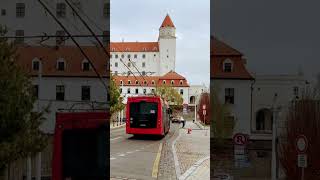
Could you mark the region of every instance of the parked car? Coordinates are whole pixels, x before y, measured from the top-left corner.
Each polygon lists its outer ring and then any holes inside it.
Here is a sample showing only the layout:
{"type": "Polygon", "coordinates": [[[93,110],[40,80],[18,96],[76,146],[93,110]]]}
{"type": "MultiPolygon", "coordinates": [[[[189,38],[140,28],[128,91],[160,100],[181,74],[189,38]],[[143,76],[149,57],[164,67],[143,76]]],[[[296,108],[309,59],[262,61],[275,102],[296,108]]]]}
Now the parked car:
{"type": "Polygon", "coordinates": [[[176,122],[180,123],[181,119],[181,117],[177,116],[172,118],[172,123],[176,122]]]}

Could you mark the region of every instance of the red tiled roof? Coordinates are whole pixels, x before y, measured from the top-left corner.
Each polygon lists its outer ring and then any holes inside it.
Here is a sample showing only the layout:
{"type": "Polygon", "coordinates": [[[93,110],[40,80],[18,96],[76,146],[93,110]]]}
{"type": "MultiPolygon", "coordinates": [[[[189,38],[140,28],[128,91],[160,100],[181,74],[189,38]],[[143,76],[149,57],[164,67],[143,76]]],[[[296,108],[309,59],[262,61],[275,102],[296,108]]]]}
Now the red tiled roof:
{"type": "Polygon", "coordinates": [[[231,47],[223,42],[219,40],[214,37],[211,37],[210,44],[211,48],[211,55],[218,56],[222,56],[226,55],[231,56],[231,55],[238,56],[242,56],[242,53],[241,53],[235,49],[231,47]]]}
{"type": "MultiPolygon", "coordinates": [[[[29,73],[34,76],[38,75],[38,71],[32,70],[32,61],[37,58],[41,61],[42,67],[42,76],[63,76],[70,77],[68,76],[81,77],[98,77],[92,68],[88,71],[82,71],[82,63],[85,58],[77,47],[73,46],[62,46],[58,48],[37,46],[32,47],[28,47],[18,47],[17,52],[18,56],[17,59],[17,63],[29,73]],[[63,72],[56,69],[57,60],[61,58],[66,62],[66,68],[63,72]]],[[[107,57],[101,49],[94,46],[86,46],[81,47],[93,63],[95,67],[101,76],[105,77],[109,77],[110,75],[109,67],[107,65],[107,57]]]]}
{"type": "Polygon", "coordinates": [[[189,85],[186,79],[182,76],[174,72],[170,72],[163,76],[146,76],[142,77],[140,76],[136,76],[136,78],[133,76],[113,76],[113,77],[115,81],[118,86],[121,86],[120,82],[122,79],[124,87],[125,86],[141,86],[135,82],[138,81],[142,86],[149,87],[164,86],[163,82],[165,79],[166,83],[165,86],[182,87],[189,87],[189,85]],[[129,85],[128,82],[130,79],[131,83],[129,85]],[[154,81],[154,84],[152,84],[152,81],[154,81]],[[173,81],[173,84],[171,84],[171,81],[173,81]],[[144,82],[146,81],[147,83],[145,84],[144,82]],[[176,74],[173,76],[171,75],[176,74]]]}
{"type": "Polygon", "coordinates": [[[169,15],[167,14],[161,26],[162,27],[175,27],[169,15]]]}
{"type": "Polygon", "coordinates": [[[211,53],[210,77],[213,79],[239,79],[250,80],[254,79],[252,75],[248,72],[245,66],[245,61],[242,57],[243,55],[238,51],[219,40],[213,37],[211,37],[211,53]],[[228,59],[232,62],[233,66],[232,72],[224,72],[223,69],[224,60],[228,59]]]}
{"type": "Polygon", "coordinates": [[[110,49],[111,52],[159,52],[159,46],[158,42],[111,42],[110,49]]]}

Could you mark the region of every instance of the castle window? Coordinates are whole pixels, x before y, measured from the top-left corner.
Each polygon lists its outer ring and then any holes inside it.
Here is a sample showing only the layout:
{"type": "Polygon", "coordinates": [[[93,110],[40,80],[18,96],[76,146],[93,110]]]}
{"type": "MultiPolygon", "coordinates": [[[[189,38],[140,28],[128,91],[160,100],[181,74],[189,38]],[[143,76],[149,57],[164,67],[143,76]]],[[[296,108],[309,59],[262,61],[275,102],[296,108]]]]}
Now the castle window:
{"type": "Polygon", "coordinates": [[[89,71],[90,69],[90,65],[88,61],[86,60],[85,59],[82,63],[82,70],[85,71],[89,71]]]}
{"type": "Polygon", "coordinates": [[[163,84],[166,84],[166,80],[163,80],[163,84]]]}
{"type": "Polygon", "coordinates": [[[143,89],[143,94],[146,94],[147,90],[145,89],[143,89]]]}
{"type": "Polygon", "coordinates": [[[136,59],[137,58],[137,54],[134,54],[134,58],[136,59]]]}
{"type": "Polygon", "coordinates": [[[184,84],[183,83],[182,79],[181,81],[180,79],[180,85],[184,84]]]}
{"type": "Polygon", "coordinates": [[[136,80],[135,83],[137,85],[140,83],[136,80]]]}
{"type": "Polygon", "coordinates": [[[120,85],[123,85],[123,81],[121,79],[120,81],[120,85]]]}
{"type": "Polygon", "coordinates": [[[138,94],[139,92],[138,88],[135,89],[135,94],[138,94]]]}
{"type": "Polygon", "coordinates": [[[115,56],[116,60],[118,58],[118,54],[116,54],[115,56]]]}
{"type": "Polygon", "coordinates": [[[118,62],[115,62],[115,67],[118,67],[118,62]]]}
{"type": "Polygon", "coordinates": [[[131,83],[131,81],[129,79],[128,82],[129,86],[131,83]]]}
{"type": "Polygon", "coordinates": [[[123,55],[122,53],[121,58],[124,58],[124,54],[123,55]]]}
{"type": "Polygon", "coordinates": [[[183,93],[183,89],[180,89],[180,95],[183,95],[184,91],[183,93]]]}
{"type": "Polygon", "coordinates": [[[171,85],[174,85],[174,80],[171,80],[171,85]]]}
{"type": "Polygon", "coordinates": [[[32,69],[35,71],[39,71],[40,67],[40,61],[37,59],[36,59],[32,61],[32,69]]]}
{"type": "Polygon", "coordinates": [[[145,67],[146,64],[144,63],[146,62],[142,62],[142,67],[145,67]]]}
{"type": "Polygon", "coordinates": [[[131,58],[131,55],[129,54],[128,53],[127,58],[131,58]]]}
{"type": "Polygon", "coordinates": [[[155,83],[155,81],[153,79],[151,83],[153,86],[155,83]]]}
{"type": "Polygon", "coordinates": [[[130,88],[128,88],[127,91],[128,94],[130,94],[130,88]]]}
{"type": "Polygon", "coordinates": [[[59,59],[57,62],[56,66],[57,70],[62,71],[66,70],[65,69],[65,65],[66,67],[65,62],[63,59],[59,59]]]}
{"type": "Polygon", "coordinates": [[[144,54],[143,53],[142,58],[146,58],[146,55],[144,54]]]}
{"type": "Polygon", "coordinates": [[[224,61],[223,66],[223,71],[226,72],[232,72],[233,70],[233,64],[231,60],[229,59],[228,59],[224,61]]]}

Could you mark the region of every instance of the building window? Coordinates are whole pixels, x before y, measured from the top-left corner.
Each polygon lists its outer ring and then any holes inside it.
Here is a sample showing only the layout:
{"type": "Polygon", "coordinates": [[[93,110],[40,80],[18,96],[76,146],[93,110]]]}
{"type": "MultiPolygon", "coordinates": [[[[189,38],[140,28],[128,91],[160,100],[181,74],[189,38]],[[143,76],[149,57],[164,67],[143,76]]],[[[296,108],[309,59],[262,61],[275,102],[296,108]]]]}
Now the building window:
{"type": "Polygon", "coordinates": [[[114,74],[116,77],[118,75],[118,71],[115,71],[114,74]]]}
{"type": "Polygon", "coordinates": [[[25,3],[16,3],[16,17],[24,17],[25,15],[25,3]]]}
{"type": "Polygon", "coordinates": [[[61,30],[57,30],[59,31],[56,31],[56,45],[61,45],[65,44],[65,36],[64,38],[65,34],[65,31],[61,30]]]}
{"type": "Polygon", "coordinates": [[[124,54],[123,55],[122,53],[121,58],[124,58],[124,54]]]}
{"type": "Polygon", "coordinates": [[[57,3],[56,8],[56,13],[57,17],[62,18],[66,17],[66,4],[64,3],[57,3]]]}
{"type": "Polygon", "coordinates": [[[16,35],[15,42],[16,44],[20,44],[24,43],[24,30],[16,30],[15,35],[16,35]]]}
{"type": "Polygon", "coordinates": [[[225,91],[225,103],[228,104],[234,104],[234,88],[226,88],[225,91]]]}
{"type": "Polygon", "coordinates": [[[109,44],[110,38],[110,32],[108,31],[103,31],[103,40],[102,38],[104,45],[105,45],[109,44]]]}
{"type": "Polygon", "coordinates": [[[145,62],[142,62],[142,67],[145,67],[146,66],[145,62]]]}
{"type": "Polygon", "coordinates": [[[293,90],[294,96],[297,97],[299,96],[299,87],[294,87],[293,90]]]}
{"type": "Polygon", "coordinates": [[[183,89],[180,89],[180,95],[183,95],[184,91],[183,93],[183,89]]]}
{"type": "Polygon", "coordinates": [[[84,101],[90,100],[90,86],[82,86],[82,92],[81,99],[84,101]]]}
{"type": "Polygon", "coordinates": [[[128,82],[129,86],[131,83],[131,81],[129,79],[128,82]]]}
{"type": "Polygon", "coordinates": [[[226,59],[223,64],[223,71],[226,72],[232,72],[233,67],[232,66],[232,61],[230,59],[226,59]]]}
{"type": "Polygon", "coordinates": [[[103,10],[103,16],[107,18],[108,17],[110,16],[110,3],[104,3],[103,10]]]}
{"type": "Polygon", "coordinates": [[[5,16],[6,14],[6,9],[1,9],[1,16],[5,16]]]}
{"type": "Polygon", "coordinates": [[[89,71],[90,69],[90,63],[88,61],[84,61],[82,64],[82,70],[85,71],[89,71]]]}
{"type": "Polygon", "coordinates": [[[181,79],[179,83],[180,83],[181,86],[183,83],[183,81],[181,79]]]}
{"type": "Polygon", "coordinates": [[[118,67],[118,62],[115,62],[115,67],[118,67]]]}
{"type": "Polygon", "coordinates": [[[122,88],[121,89],[120,87],[119,92],[122,93],[122,88]]]}
{"type": "Polygon", "coordinates": [[[130,88],[127,89],[127,94],[128,94],[132,93],[130,92],[130,88]]]}
{"type": "Polygon", "coordinates": [[[136,80],[135,83],[137,85],[140,83],[136,80]]]}
{"type": "Polygon", "coordinates": [[[154,54],[154,57],[156,57],[156,54],[154,54]]]}
{"type": "Polygon", "coordinates": [[[57,70],[62,71],[66,70],[65,69],[65,64],[64,60],[58,60],[57,63],[57,70]]]}
{"type": "Polygon", "coordinates": [[[115,56],[116,60],[118,58],[118,54],[116,54],[115,56]]]}
{"type": "Polygon", "coordinates": [[[166,84],[166,80],[163,80],[163,84],[166,84]]]}
{"type": "Polygon", "coordinates": [[[261,131],[271,131],[272,129],[272,122],[273,118],[272,113],[269,109],[263,109],[259,110],[256,114],[256,130],[261,131]]]}
{"type": "Polygon", "coordinates": [[[146,55],[144,54],[143,53],[142,58],[146,58],[146,55]]]}
{"type": "Polygon", "coordinates": [[[32,61],[32,68],[34,71],[38,71],[40,67],[40,61],[39,60],[36,60],[32,61]]]}
{"type": "Polygon", "coordinates": [[[146,72],[144,71],[142,71],[142,75],[145,76],[146,74],[146,72]]]}
{"type": "Polygon", "coordinates": [[[130,59],[131,57],[130,53],[129,55],[128,53],[127,58],[130,59]]]}
{"type": "Polygon", "coordinates": [[[147,85],[147,81],[144,81],[144,84],[147,85]]]}
{"type": "Polygon", "coordinates": [[[174,80],[171,80],[171,85],[174,85],[174,80]]]}
{"type": "Polygon", "coordinates": [[[120,85],[123,85],[123,81],[121,79],[120,81],[120,85]]]}
{"type": "Polygon", "coordinates": [[[151,89],[151,91],[154,95],[155,92],[155,89],[151,89]]]}
{"type": "Polygon", "coordinates": [[[131,67],[131,63],[129,61],[127,65],[129,67],[131,67]]]}
{"type": "Polygon", "coordinates": [[[135,89],[135,94],[138,94],[139,92],[138,88],[135,89]]]}
{"type": "Polygon", "coordinates": [[[134,54],[134,58],[136,59],[137,58],[137,54],[134,54]]]}
{"type": "Polygon", "coordinates": [[[153,86],[155,83],[155,81],[153,79],[151,83],[153,86]]]}
{"type": "Polygon", "coordinates": [[[143,89],[143,94],[146,94],[147,91],[145,90],[147,89],[143,89]]]}
{"type": "Polygon", "coordinates": [[[56,100],[61,101],[65,100],[65,87],[62,85],[57,85],[56,88],[56,100]]]}
{"type": "MultiPolygon", "coordinates": [[[[81,8],[82,10],[82,6],[80,1],[74,1],[73,3],[72,1],[73,7],[74,5],[76,12],[77,10],[80,11],[78,10],[82,11],[81,8]]],[[[72,12],[73,14],[74,17],[76,15],[74,11],[72,12]]]]}
{"type": "Polygon", "coordinates": [[[37,99],[39,98],[39,86],[37,85],[33,85],[33,97],[37,99]]]}

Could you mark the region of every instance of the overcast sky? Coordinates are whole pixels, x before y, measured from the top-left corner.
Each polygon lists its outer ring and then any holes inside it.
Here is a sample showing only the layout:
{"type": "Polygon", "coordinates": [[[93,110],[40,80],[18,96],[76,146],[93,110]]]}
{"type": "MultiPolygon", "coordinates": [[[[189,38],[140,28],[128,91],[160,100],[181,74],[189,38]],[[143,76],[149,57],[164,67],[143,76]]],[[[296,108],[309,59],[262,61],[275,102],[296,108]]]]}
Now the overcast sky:
{"type": "Polygon", "coordinates": [[[319,56],[320,50],[320,25],[319,21],[320,13],[320,0],[314,0],[302,1],[300,0],[216,0],[211,3],[212,16],[211,29],[216,37],[226,42],[243,53],[247,58],[249,70],[261,74],[270,74],[274,73],[281,74],[286,74],[297,73],[300,67],[308,78],[313,77],[320,71],[320,60],[319,56]]]}
{"type": "Polygon", "coordinates": [[[126,41],[157,41],[160,25],[168,12],[176,28],[177,41],[176,64],[176,72],[186,77],[190,84],[197,85],[204,83],[208,86],[209,84],[210,63],[209,59],[210,41],[210,0],[111,0],[111,41],[122,41],[122,37],[126,41]]]}

